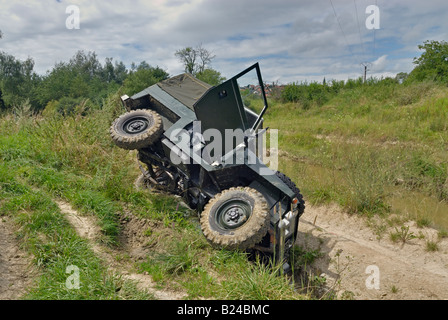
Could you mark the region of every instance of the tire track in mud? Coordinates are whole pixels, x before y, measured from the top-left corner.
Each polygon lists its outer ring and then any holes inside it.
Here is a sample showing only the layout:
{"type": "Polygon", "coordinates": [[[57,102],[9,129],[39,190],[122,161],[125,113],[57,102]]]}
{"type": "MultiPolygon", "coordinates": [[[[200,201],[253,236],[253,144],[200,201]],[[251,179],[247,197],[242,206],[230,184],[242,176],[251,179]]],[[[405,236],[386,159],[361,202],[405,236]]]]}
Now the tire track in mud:
{"type": "Polygon", "coordinates": [[[106,248],[97,243],[97,241],[101,234],[101,232],[93,216],[82,215],[71,207],[69,203],[60,200],[55,202],[57,203],[61,211],[77,232],[79,236],[88,240],[91,247],[95,254],[114,272],[121,275],[125,279],[135,281],[138,289],[145,291],[152,295],[159,300],[182,300],[187,295],[180,292],[156,289],[156,284],[150,275],[132,272],[130,264],[118,262],[114,257],[121,254],[133,251],[135,255],[145,255],[138,247],[134,248],[127,245],[129,239],[126,238],[126,232],[123,233],[120,240],[123,245],[124,249],[116,249],[106,248]]]}

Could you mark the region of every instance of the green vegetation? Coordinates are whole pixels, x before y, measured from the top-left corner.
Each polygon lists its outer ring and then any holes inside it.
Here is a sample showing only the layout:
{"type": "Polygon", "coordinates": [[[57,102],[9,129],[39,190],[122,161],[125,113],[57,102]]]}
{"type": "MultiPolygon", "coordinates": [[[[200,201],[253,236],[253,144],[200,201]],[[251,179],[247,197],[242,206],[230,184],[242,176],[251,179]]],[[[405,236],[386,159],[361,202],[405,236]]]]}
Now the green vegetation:
{"type": "Polygon", "coordinates": [[[448,43],[445,41],[429,41],[429,40],[418,46],[419,49],[424,51],[421,56],[414,59],[416,66],[406,81],[422,81],[427,80],[438,81],[446,83],[448,80],[448,43]]]}
{"type": "Polygon", "coordinates": [[[429,253],[430,252],[438,251],[439,249],[437,242],[429,240],[427,240],[426,243],[426,249],[429,253]]]}
{"type": "Polygon", "coordinates": [[[185,291],[188,298],[300,299],[304,296],[293,291],[287,279],[259,264],[253,265],[244,253],[213,250],[205,240],[192,213],[179,205],[176,199],[168,195],[153,194],[147,190],[139,191],[132,186],[139,172],[135,162],[135,153],[116,148],[110,140],[107,129],[114,117],[123,112],[117,95],[112,95],[102,106],[83,110],[64,116],[57,112],[49,112],[44,116],[33,116],[25,109],[16,114],[5,114],[0,121],[0,215],[11,217],[20,231],[18,237],[25,248],[35,257],[34,262],[41,275],[24,299],[145,299],[153,297],[137,289],[134,284],[109,270],[106,263],[93,252],[85,239],[79,237],[61,212],[56,202],[61,199],[69,203],[81,213],[95,217],[101,230],[100,245],[113,248],[118,247],[121,228],[120,220],[130,213],[154,222],[155,226],[145,231],[149,245],[155,248],[146,260],[136,266],[137,270],[149,273],[161,288],[169,288],[185,291]],[[81,289],[67,289],[65,282],[68,276],[66,270],[72,264],[80,269],[81,289]],[[241,287],[236,292],[235,285],[243,280],[248,290],[241,287]]]}
{"type": "Polygon", "coordinates": [[[416,237],[413,233],[409,231],[409,226],[401,226],[400,230],[399,231],[397,227],[395,227],[395,232],[391,232],[390,235],[390,239],[394,242],[396,242],[401,241],[403,244],[416,237]]]}
{"type": "Polygon", "coordinates": [[[414,219],[418,219],[426,225],[433,224],[446,227],[448,222],[442,213],[448,211],[448,162],[447,142],[448,138],[448,90],[444,84],[427,82],[404,84],[379,81],[374,84],[366,84],[350,89],[345,88],[323,105],[306,108],[299,102],[280,103],[274,101],[265,118],[265,126],[279,129],[280,169],[290,176],[301,187],[308,201],[314,203],[337,202],[351,212],[367,214],[397,212],[408,214],[414,219]],[[427,216],[435,212],[436,216],[427,216]]]}
{"type": "MultiPolygon", "coordinates": [[[[18,159],[21,165],[15,165],[14,161],[7,161],[0,163],[0,199],[1,203],[0,216],[7,215],[13,218],[19,227],[17,235],[23,245],[34,257],[34,263],[39,269],[40,276],[30,291],[24,298],[30,299],[151,299],[150,295],[138,291],[134,283],[124,280],[118,275],[110,273],[107,268],[91,250],[86,240],[79,237],[60,211],[47,187],[38,188],[30,183],[28,177],[35,172],[28,166],[32,164],[24,156],[18,159]],[[74,265],[79,269],[80,286],[76,291],[65,286],[68,277],[67,268],[74,265]]],[[[51,177],[57,179],[61,177],[51,177]]]]}
{"type": "MultiPolygon", "coordinates": [[[[280,169],[290,176],[301,188],[309,203],[336,202],[351,212],[369,215],[376,214],[401,213],[425,226],[447,227],[448,197],[448,97],[447,80],[441,76],[448,65],[448,47],[445,42],[428,41],[418,47],[424,51],[421,57],[415,59],[416,68],[409,74],[398,74],[396,78],[368,79],[364,84],[362,79],[343,81],[325,81],[321,83],[293,83],[286,86],[277,99],[271,99],[271,108],[265,116],[265,126],[279,129],[280,169]]],[[[262,109],[262,103],[257,97],[247,98],[250,107],[258,111],[262,109]]]]}
{"type": "MultiPolygon", "coordinates": [[[[136,270],[150,274],[159,288],[181,290],[191,299],[311,299],[326,280],[311,275],[306,285],[281,275],[275,267],[268,267],[257,258],[249,257],[246,253],[212,249],[201,234],[195,215],[180,205],[174,197],[134,189],[134,181],[139,174],[134,152],[116,148],[110,140],[108,129],[113,119],[124,112],[118,99],[122,92],[129,94],[169,76],[161,69],[152,67],[145,62],[126,70],[121,63],[112,64],[112,58],[101,66],[94,53],[79,53],[67,63],[60,63],[44,76],[36,76],[32,70],[32,60],[21,62],[3,52],[0,58],[15,69],[16,74],[8,74],[0,68],[0,100],[3,111],[0,118],[0,216],[9,216],[18,228],[17,236],[24,248],[33,255],[39,275],[25,299],[150,299],[154,297],[137,289],[136,285],[110,270],[105,262],[91,248],[86,240],[78,236],[57,205],[58,199],[68,202],[81,213],[95,217],[102,234],[99,245],[105,248],[116,248],[120,245],[121,223],[128,213],[151,221],[151,227],[144,231],[152,253],[134,266],[136,270]],[[75,264],[80,270],[81,289],[66,288],[67,268],[75,264]]],[[[317,204],[336,202],[351,213],[384,217],[383,222],[394,224],[396,232],[390,234],[391,240],[405,242],[415,237],[403,224],[406,219],[415,219],[420,227],[435,226],[440,228],[439,238],[446,237],[448,204],[448,92],[444,78],[426,77],[421,82],[412,74],[398,79],[370,79],[367,83],[357,80],[319,84],[290,84],[281,93],[269,98],[271,107],[265,116],[265,126],[279,129],[280,170],[289,176],[301,189],[308,203],[317,204]]],[[[320,252],[296,247],[292,253],[292,266],[296,273],[320,257],[320,252]]],[[[245,103],[258,112],[263,104],[256,96],[245,96],[245,103]]],[[[437,241],[427,241],[427,251],[438,251],[437,241]]],[[[380,224],[374,226],[379,238],[386,228],[380,224]]]]}
{"type": "Polygon", "coordinates": [[[129,71],[123,62],[113,62],[113,58],[106,58],[104,64],[99,61],[95,52],[78,51],[68,62],[59,62],[44,75],[39,75],[34,72],[34,61],[30,58],[22,62],[4,52],[0,52],[0,111],[18,108],[28,104],[33,112],[41,111],[47,107],[56,109],[60,114],[69,114],[74,112],[73,108],[81,102],[89,105],[102,106],[105,99],[123,86],[130,95],[150,85],[167,78],[168,74],[158,67],[152,67],[143,60],[137,65],[133,62],[129,71]]]}
{"type": "Polygon", "coordinates": [[[185,72],[189,73],[195,76],[196,78],[212,85],[217,85],[221,83],[225,80],[225,77],[222,77],[220,72],[214,69],[210,68],[211,62],[216,56],[206,49],[201,46],[203,45],[199,45],[196,47],[186,47],[175,52],[175,55],[184,66],[185,72]]]}

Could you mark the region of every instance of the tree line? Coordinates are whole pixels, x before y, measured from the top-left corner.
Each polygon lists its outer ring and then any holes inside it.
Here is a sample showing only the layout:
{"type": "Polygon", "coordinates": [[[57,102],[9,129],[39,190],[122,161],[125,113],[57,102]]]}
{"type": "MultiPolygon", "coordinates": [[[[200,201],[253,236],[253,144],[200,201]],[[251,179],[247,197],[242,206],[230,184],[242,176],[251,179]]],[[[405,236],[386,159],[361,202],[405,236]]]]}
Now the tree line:
{"type": "MultiPolygon", "coordinates": [[[[111,58],[106,58],[104,62],[100,62],[96,53],[78,50],[69,61],[57,63],[43,75],[37,74],[34,70],[35,61],[31,58],[22,61],[7,53],[0,51],[0,111],[28,105],[32,111],[37,112],[49,107],[62,114],[70,113],[75,110],[76,106],[87,101],[91,105],[100,106],[105,98],[121,89],[123,93],[130,95],[134,94],[170,76],[166,71],[158,66],[154,67],[145,61],[138,63],[132,62],[129,69],[122,61],[115,61],[111,58]]],[[[184,64],[186,72],[190,72],[198,78],[213,85],[219,84],[226,79],[218,72],[210,67],[210,63],[215,56],[201,46],[195,48],[189,47],[176,51],[175,55],[184,64]]],[[[2,35],[0,30],[0,40],[2,35]]]]}
{"type": "MultiPolygon", "coordinates": [[[[138,92],[151,85],[168,78],[169,74],[158,66],[154,67],[144,61],[137,64],[133,62],[128,69],[122,61],[115,61],[111,58],[106,58],[104,63],[99,62],[96,52],[85,52],[81,49],[67,62],[59,62],[44,75],[38,75],[34,70],[34,61],[31,57],[24,61],[20,61],[10,54],[0,51],[0,111],[28,104],[31,109],[36,112],[43,110],[49,104],[60,113],[70,113],[82,100],[101,106],[103,99],[121,88],[124,93],[131,95],[138,92]]],[[[362,78],[343,81],[332,80],[327,82],[324,77],[323,83],[312,82],[292,83],[285,86],[278,95],[284,102],[300,102],[305,108],[313,104],[321,105],[343,89],[352,89],[356,87],[381,84],[382,85],[405,84],[423,81],[430,81],[448,83],[448,43],[444,41],[428,41],[417,47],[424,52],[418,57],[414,58],[415,67],[409,74],[401,72],[394,78],[379,79],[371,78],[364,82],[362,78]]],[[[196,47],[187,47],[176,51],[175,55],[184,66],[185,72],[189,72],[199,79],[212,85],[217,85],[225,80],[221,73],[210,67],[211,63],[215,56],[200,45],[196,47]]],[[[2,35],[0,30],[0,40],[2,35]]]]}
{"type": "Polygon", "coordinates": [[[448,43],[444,41],[427,40],[422,44],[417,47],[423,52],[419,57],[415,57],[413,61],[415,66],[410,73],[400,72],[393,78],[388,77],[379,79],[371,77],[365,81],[362,77],[355,79],[326,81],[325,78],[321,83],[317,82],[312,82],[290,83],[283,88],[280,95],[283,102],[296,102],[302,105],[303,108],[308,108],[312,105],[322,105],[334,96],[338,94],[341,90],[375,86],[379,91],[381,86],[404,85],[427,81],[438,83],[448,84],[448,43]]]}
{"type": "Polygon", "coordinates": [[[113,58],[105,58],[104,64],[100,62],[95,52],[85,52],[80,50],[67,62],[59,62],[44,75],[38,75],[34,70],[34,62],[31,57],[22,62],[11,55],[0,51],[0,109],[10,109],[28,103],[34,111],[42,110],[52,101],[57,101],[65,105],[74,105],[83,100],[87,99],[96,104],[101,104],[103,99],[120,88],[131,94],[135,93],[153,84],[169,77],[168,73],[159,67],[152,67],[145,60],[138,64],[132,63],[129,70],[122,61],[113,61],[113,58]]]}

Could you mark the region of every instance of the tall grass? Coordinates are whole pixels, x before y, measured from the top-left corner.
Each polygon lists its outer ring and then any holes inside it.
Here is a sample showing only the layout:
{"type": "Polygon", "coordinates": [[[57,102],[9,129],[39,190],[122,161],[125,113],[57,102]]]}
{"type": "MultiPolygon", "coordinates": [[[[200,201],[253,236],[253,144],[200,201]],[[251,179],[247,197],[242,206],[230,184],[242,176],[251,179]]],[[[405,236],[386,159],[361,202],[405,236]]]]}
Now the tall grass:
{"type": "MultiPolygon", "coordinates": [[[[113,299],[146,297],[123,282],[119,277],[109,274],[100,261],[90,250],[87,243],[78,237],[59,211],[54,199],[62,198],[83,213],[98,216],[103,245],[114,246],[118,244],[121,229],[120,220],[127,211],[156,222],[160,229],[148,232],[149,242],[157,245],[145,261],[138,266],[140,271],[150,273],[160,285],[185,290],[190,298],[257,299],[299,299],[304,297],[292,290],[285,278],[257,263],[250,263],[244,253],[212,250],[205,241],[190,212],[179,206],[174,197],[133,189],[133,183],[139,172],[134,151],[125,151],[114,146],[109,137],[108,128],[113,119],[124,112],[115,94],[103,102],[101,108],[90,105],[88,109],[79,108],[67,117],[48,109],[44,116],[33,116],[24,108],[0,117],[0,215],[11,215],[22,229],[20,236],[23,243],[35,256],[35,263],[44,273],[27,298],[109,298],[113,299]],[[65,269],[68,263],[85,267],[82,277],[86,280],[84,290],[74,292],[66,289],[62,282],[67,276],[65,269]]],[[[279,169],[290,176],[311,203],[337,202],[351,212],[368,215],[386,214],[391,210],[400,210],[395,199],[406,192],[436,199],[442,208],[448,200],[448,132],[446,122],[448,118],[448,89],[439,85],[423,83],[407,86],[379,83],[363,86],[341,87],[321,103],[312,103],[306,108],[299,102],[273,101],[265,117],[265,126],[279,129],[279,169]]],[[[251,99],[251,109],[262,110],[261,100],[251,99]]],[[[419,217],[423,219],[425,210],[419,207],[419,217]]]]}
{"type": "Polygon", "coordinates": [[[152,297],[137,290],[135,284],[125,281],[118,275],[111,273],[94,254],[86,240],[79,237],[60,211],[58,206],[47,192],[33,189],[20,179],[19,170],[8,163],[0,163],[0,198],[1,204],[0,215],[9,215],[19,227],[17,234],[24,248],[32,254],[35,266],[39,269],[39,276],[23,298],[28,299],[109,299],[147,299],[152,297]],[[79,288],[74,288],[66,285],[70,273],[66,271],[71,266],[75,266],[79,272],[79,288]]]}
{"type": "Polygon", "coordinates": [[[102,232],[101,243],[107,246],[118,246],[121,230],[120,220],[130,212],[137,216],[152,220],[154,227],[146,231],[148,243],[153,249],[144,262],[137,265],[138,270],[149,273],[160,286],[185,290],[189,298],[246,298],[263,299],[300,297],[290,289],[286,280],[264,269],[261,283],[258,279],[260,270],[252,266],[244,254],[212,250],[205,240],[190,211],[181,206],[174,197],[137,190],[133,187],[135,178],[139,175],[135,151],[126,151],[114,146],[109,137],[108,128],[113,119],[124,112],[117,100],[117,95],[104,102],[100,108],[81,109],[65,117],[48,109],[44,116],[25,114],[4,115],[0,120],[0,215],[11,215],[21,228],[20,238],[25,247],[33,254],[41,275],[25,299],[129,299],[154,298],[136,290],[133,284],[110,272],[100,259],[91,251],[87,242],[76,235],[54,201],[64,199],[80,212],[96,217],[102,232]],[[81,289],[71,290],[66,288],[65,281],[69,275],[65,271],[68,265],[75,265],[80,269],[81,289]],[[233,286],[246,279],[252,279],[253,284],[244,285],[238,294],[233,286]],[[250,288],[254,285],[260,286],[255,292],[250,288]]]}
{"type": "Polygon", "coordinates": [[[168,219],[175,221],[175,215],[171,214],[177,203],[172,198],[156,196],[147,196],[132,188],[137,171],[134,154],[114,147],[109,139],[108,128],[113,118],[123,111],[114,96],[100,109],[91,109],[87,115],[83,110],[70,116],[63,117],[57,113],[47,112],[46,117],[36,116],[24,112],[4,115],[0,120],[0,214],[11,216],[21,228],[20,237],[25,247],[35,256],[35,263],[43,273],[28,297],[34,299],[117,299],[129,297],[134,299],[151,297],[133,289],[132,285],[111,273],[90,250],[88,244],[77,236],[72,228],[64,218],[54,200],[61,198],[69,202],[80,211],[97,217],[102,234],[102,242],[106,245],[113,246],[117,245],[121,229],[120,218],[125,203],[143,215],[161,220],[168,219]],[[71,264],[78,266],[81,271],[80,278],[85,281],[80,290],[67,290],[63,283],[68,276],[65,272],[65,267],[71,264]]]}
{"type": "MultiPolygon", "coordinates": [[[[408,191],[418,192],[426,197],[434,198],[448,210],[447,180],[448,176],[448,89],[442,85],[429,82],[404,85],[388,80],[383,80],[364,84],[341,85],[336,89],[321,89],[328,93],[325,103],[319,103],[312,98],[313,87],[307,84],[295,85],[311,97],[306,108],[300,100],[288,99],[289,103],[274,101],[265,116],[265,126],[279,129],[280,169],[290,175],[305,195],[306,199],[312,203],[337,202],[351,212],[370,214],[390,212],[391,208],[390,200],[408,191]]],[[[406,208],[393,208],[405,214],[409,213],[406,208]]],[[[261,108],[253,100],[251,107],[257,110],[261,108]]],[[[423,210],[432,211],[429,206],[423,210]]]]}

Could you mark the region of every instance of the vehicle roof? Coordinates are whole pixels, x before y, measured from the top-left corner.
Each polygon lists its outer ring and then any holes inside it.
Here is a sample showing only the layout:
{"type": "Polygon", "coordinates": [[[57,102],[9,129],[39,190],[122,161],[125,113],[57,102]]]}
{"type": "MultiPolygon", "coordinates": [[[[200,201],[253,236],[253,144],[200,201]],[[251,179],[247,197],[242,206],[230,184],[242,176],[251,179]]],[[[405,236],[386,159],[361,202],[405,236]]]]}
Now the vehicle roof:
{"type": "Polygon", "coordinates": [[[193,106],[212,86],[200,80],[195,78],[192,74],[185,73],[170,78],[162,81],[157,84],[161,89],[179,101],[193,111],[195,110],[193,106]]]}

